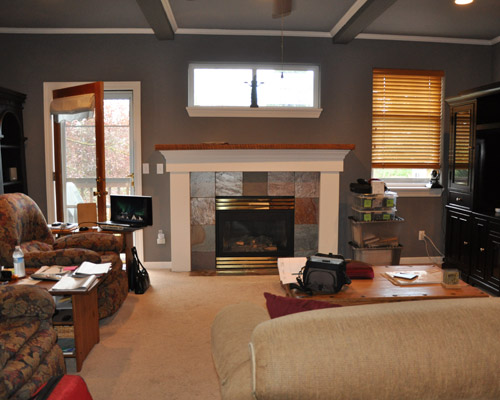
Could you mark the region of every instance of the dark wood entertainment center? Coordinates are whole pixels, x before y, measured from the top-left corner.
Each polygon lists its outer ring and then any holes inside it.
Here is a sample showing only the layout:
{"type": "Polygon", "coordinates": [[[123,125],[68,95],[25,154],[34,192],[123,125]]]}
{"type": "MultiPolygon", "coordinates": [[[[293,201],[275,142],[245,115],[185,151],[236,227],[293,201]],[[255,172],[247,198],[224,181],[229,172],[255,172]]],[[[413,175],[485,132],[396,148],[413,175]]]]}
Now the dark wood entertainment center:
{"type": "Polygon", "coordinates": [[[0,194],[7,193],[21,192],[27,194],[26,168],[25,157],[25,139],[23,128],[23,120],[22,111],[26,95],[4,88],[0,88],[0,194]]]}
{"type": "Polygon", "coordinates": [[[500,189],[498,189],[500,169],[500,82],[466,91],[455,97],[446,99],[450,107],[451,120],[448,193],[448,203],[446,207],[446,231],[444,268],[456,268],[460,270],[462,279],[470,283],[481,287],[496,295],[500,295],[500,189]]]}

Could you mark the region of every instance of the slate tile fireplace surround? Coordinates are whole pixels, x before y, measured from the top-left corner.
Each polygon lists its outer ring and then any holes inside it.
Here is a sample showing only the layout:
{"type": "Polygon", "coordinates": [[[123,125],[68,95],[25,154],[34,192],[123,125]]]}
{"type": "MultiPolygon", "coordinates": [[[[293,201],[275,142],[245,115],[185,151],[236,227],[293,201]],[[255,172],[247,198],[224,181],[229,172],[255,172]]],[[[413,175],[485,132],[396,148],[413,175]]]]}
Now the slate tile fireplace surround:
{"type": "MultiPolygon", "coordinates": [[[[320,174],[316,172],[192,172],[190,176],[191,206],[191,270],[222,268],[239,268],[276,267],[276,257],[307,256],[318,251],[318,215],[320,174]],[[256,236],[257,240],[270,241],[276,238],[279,249],[266,251],[258,249],[254,242],[254,249],[247,249],[245,255],[224,249],[233,238],[222,237],[224,226],[226,230],[233,224],[241,229],[241,224],[246,225],[248,235],[256,236]],[[281,238],[275,230],[279,227],[285,230],[281,238]],[[228,221],[228,218],[236,218],[240,212],[242,220],[228,221]]],[[[245,242],[256,238],[240,238],[236,242],[245,242]]]]}
{"type": "Polygon", "coordinates": [[[211,267],[207,261],[215,262],[215,198],[222,196],[292,196],[295,202],[294,255],[303,255],[318,251],[336,253],[338,248],[339,175],[343,170],[344,157],[355,147],[349,144],[183,144],[179,145],[157,144],[154,148],[161,152],[166,161],[166,171],[170,173],[170,197],[172,271],[185,271],[211,267]],[[216,192],[208,196],[206,191],[212,191],[216,192]]]}

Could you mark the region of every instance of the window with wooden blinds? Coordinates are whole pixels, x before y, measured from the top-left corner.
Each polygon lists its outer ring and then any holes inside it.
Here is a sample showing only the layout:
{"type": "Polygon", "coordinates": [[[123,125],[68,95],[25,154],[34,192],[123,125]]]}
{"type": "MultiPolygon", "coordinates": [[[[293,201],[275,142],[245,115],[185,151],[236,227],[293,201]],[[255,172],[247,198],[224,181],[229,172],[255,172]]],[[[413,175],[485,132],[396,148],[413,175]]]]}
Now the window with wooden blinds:
{"type": "Polygon", "coordinates": [[[444,74],[442,71],[431,71],[384,69],[373,69],[372,139],[372,168],[415,168],[440,169],[442,112],[442,82],[444,74]]]}

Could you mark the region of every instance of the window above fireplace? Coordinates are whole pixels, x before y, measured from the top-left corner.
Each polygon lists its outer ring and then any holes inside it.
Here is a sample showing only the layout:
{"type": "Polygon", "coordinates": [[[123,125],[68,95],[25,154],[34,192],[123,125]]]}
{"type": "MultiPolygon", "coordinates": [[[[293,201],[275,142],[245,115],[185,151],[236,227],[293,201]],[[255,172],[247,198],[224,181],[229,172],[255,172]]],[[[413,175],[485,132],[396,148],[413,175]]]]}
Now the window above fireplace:
{"type": "Polygon", "coordinates": [[[191,117],[207,116],[254,117],[285,117],[318,118],[321,112],[319,90],[319,66],[315,65],[248,64],[233,64],[198,63],[189,65],[189,91],[187,111],[191,117]]]}

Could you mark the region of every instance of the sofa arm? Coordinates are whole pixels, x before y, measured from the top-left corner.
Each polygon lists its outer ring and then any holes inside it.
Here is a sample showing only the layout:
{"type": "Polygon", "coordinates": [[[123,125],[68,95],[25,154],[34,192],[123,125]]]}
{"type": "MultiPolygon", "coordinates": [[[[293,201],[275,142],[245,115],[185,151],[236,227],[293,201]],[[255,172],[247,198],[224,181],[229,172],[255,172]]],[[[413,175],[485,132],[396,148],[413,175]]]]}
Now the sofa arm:
{"type": "Polygon", "coordinates": [[[61,249],[49,251],[34,251],[25,254],[25,265],[29,268],[38,268],[42,266],[51,265],[71,266],[78,265],[85,261],[96,263],[101,263],[101,256],[95,251],[83,248],[69,248],[67,249],[61,249]]]}
{"type": "Polygon", "coordinates": [[[35,286],[27,285],[8,285],[0,287],[0,319],[4,319],[22,317],[33,317],[42,320],[51,319],[55,309],[55,304],[53,299],[47,290],[35,286]]]}
{"type": "Polygon", "coordinates": [[[98,252],[112,251],[118,253],[122,251],[123,247],[123,239],[122,235],[116,235],[107,233],[91,232],[63,236],[63,237],[57,239],[53,245],[54,249],[75,248],[82,248],[91,250],[98,252]]]}
{"type": "Polygon", "coordinates": [[[218,313],[211,327],[211,344],[214,363],[220,382],[222,398],[234,400],[253,400],[251,393],[251,375],[250,354],[248,346],[254,328],[260,323],[269,319],[269,313],[263,308],[251,303],[241,303],[234,305],[227,306],[218,313]]]}

